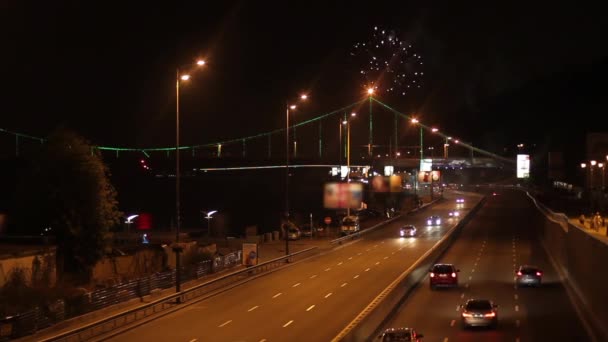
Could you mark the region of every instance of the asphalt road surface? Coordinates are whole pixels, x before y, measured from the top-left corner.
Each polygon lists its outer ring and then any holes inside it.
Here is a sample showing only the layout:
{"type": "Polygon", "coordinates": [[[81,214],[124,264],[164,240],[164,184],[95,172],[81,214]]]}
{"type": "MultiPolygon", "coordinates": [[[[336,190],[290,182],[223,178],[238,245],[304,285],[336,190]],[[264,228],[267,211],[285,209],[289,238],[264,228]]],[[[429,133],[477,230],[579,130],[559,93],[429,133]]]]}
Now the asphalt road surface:
{"type": "Polygon", "coordinates": [[[424,334],[424,341],[507,341],[511,342],[574,341],[590,341],[555,271],[551,266],[543,249],[535,237],[530,216],[534,209],[523,193],[514,191],[505,191],[489,198],[485,205],[469,223],[455,242],[443,256],[440,262],[453,263],[459,270],[459,287],[454,289],[430,290],[428,276],[408,298],[383,328],[409,326],[424,334]],[[470,298],[484,298],[492,300],[498,305],[499,324],[497,329],[462,329],[460,322],[460,315],[457,306],[470,298]],[[535,264],[544,270],[543,285],[539,288],[517,288],[514,284],[515,269],[521,264],[535,264]]]}
{"type": "Polygon", "coordinates": [[[337,334],[387,286],[440,239],[443,234],[456,223],[455,219],[448,219],[448,212],[458,207],[464,215],[482,198],[478,195],[461,196],[467,200],[464,204],[456,204],[454,195],[446,194],[446,199],[433,207],[411,216],[407,216],[366,235],[357,241],[325,254],[311,258],[236,287],[116,336],[110,340],[117,341],[182,341],[186,342],[211,341],[329,341],[337,334]],[[398,228],[405,223],[414,224],[418,229],[418,236],[414,238],[398,238],[398,228]],[[428,227],[424,224],[428,215],[439,214],[444,220],[440,226],[428,227]]]}

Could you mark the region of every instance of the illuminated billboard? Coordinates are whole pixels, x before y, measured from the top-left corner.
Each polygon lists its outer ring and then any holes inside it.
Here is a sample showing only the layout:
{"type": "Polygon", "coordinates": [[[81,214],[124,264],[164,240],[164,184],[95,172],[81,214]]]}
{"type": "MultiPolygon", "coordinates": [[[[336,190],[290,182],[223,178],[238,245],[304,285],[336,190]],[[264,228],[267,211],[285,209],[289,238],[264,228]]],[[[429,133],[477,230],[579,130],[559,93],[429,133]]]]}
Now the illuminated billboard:
{"type": "Polygon", "coordinates": [[[525,154],[518,154],[517,157],[517,178],[529,178],[530,170],[530,159],[529,155],[525,154]]]}
{"type": "Polygon", "coordinates": [[[422,159],[420,162],[420,171],[428,172],[432,171],[432,159],[422,159]]]}
{"type": "Polygon", "coordinates": [[[361,207],[363,192],[363,184],[355,182],[348,183],[344,182],[331,182],[325,184],[324,191],[323,201],[325,209],[345,209],[347,208],[356,209],[361,207]]]}
{"type": "Polygon", "coordinates": [[[374,176],[371,181],[371,191],[376,192],[383,192],[381,193],[390,192],[399,192],[403,191],[402,186],[402,177],[399,175],[393,175],[389,177],[383,176],[374,176]]]}
{"type": "Polygon", "coordinates": [[[422,172],[418,172],[418,182],[421,183],[427,183],[436,182],[440,181],[441,174],[440,171],[436,170],[434,171],[422,172]]]}

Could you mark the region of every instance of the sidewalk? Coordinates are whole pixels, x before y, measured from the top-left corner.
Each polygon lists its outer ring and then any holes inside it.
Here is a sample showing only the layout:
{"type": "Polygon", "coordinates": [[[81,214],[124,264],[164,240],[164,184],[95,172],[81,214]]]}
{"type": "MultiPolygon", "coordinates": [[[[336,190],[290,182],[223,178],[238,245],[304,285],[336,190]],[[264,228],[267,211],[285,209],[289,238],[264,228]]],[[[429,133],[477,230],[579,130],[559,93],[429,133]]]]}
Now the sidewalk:
{"type": "Polygon", "coordinates": [[[569,222],[574,225],[581,228],[588,234],[595,237],[608,245],[608,237],[607,233],[608,227],[604,226],[599,228],[598,230],[594,230],[589,227],[591,227],[590,218],[586,218],[584,225],[581,225],[578,218],[574,218],[570,217],[569,222]]]}

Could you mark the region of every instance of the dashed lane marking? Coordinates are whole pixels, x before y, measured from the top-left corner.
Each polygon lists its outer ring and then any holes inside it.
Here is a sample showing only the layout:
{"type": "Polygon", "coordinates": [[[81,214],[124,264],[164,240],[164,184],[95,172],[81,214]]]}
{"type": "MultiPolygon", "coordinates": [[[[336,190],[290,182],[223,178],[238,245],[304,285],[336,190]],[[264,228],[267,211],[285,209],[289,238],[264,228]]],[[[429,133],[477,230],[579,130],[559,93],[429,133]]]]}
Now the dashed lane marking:
{"type": "Polygon", "coordinates": [[[465,294],[466,293],[462,293],[460,297],[461,299],[464,298],[465,294]]]}
{"type": "Polygon", "coordinates": [[[311,279],[315,279],[313,278],[317,277],[317,275],[313,275],[309,278],[311,279]]]}
{"type": "Polygon", "coordinates": [[[305,310],[308,311],[312,310],[315,306],[316,305],[312,305],[305,310]]]}
{"type": "Polygon", "coordinates": [[[293,322],[293,320],[290,320],[290,321],[284,324],[283,326],[284,328],[292,324],[293,322]]]}
{"type": "Polygon", "coordinates": [[[516,320],[516,321],[515,324],[516,322],[516,327],[520,327],[520,320],[516,320]]]}
{"type": "Polygon", "coordinates": [[[367,272],[371,269],[369,268],[368,268],[364,271],[367,272]]]}
{"type": "Polygon", "coordinates": [[[380,263],[381,262],[376,262],[375,265],[379,265],[380,263]]]}
{"type": "Polygon", "coordinates": [[[467,282],[465,285],[465,288],[469,288],[469,284],[467,282]]]}
{"type": "Polygon", "coordinates": [[[352,260],[353,257],[349,257],[348,260],[352,260]]]}
{"type": "Polygon", "coordinates": [[[268,341],[265,339],[263,339],[258,342],[264,342],[268,341]]]}
{"type": "Polygon", "coordinates": [[[323,271],[327,271],[326,272],[332,269],[330,268],[328,268],[323,271]]]}
{"type": "Polygon", "coordinates": [[[356,255],[362,255],[362,253],[360,252],[356,255]]]}
{"type": "Polygon", "coordinates": [[[344,287],[348,284],[346,283],[344,283],[340,286],[343,287],[344,287]]]}
{"type": "Polygon", "coordinates": [[[258,308],[260,306],[255,306],[251,308],[247,311],[250,312],[258,308]]]}
{"type": "Polygon", "coordinates": [[[276,298],[282,294],[283,293],[279,293],[275,294],[272,298],[276,298]]]}
{"type": "Polygon", "coordinates": [[[295,287],[294,288],[300,285],[301,285],[301,283],[297,283],[295,284],[291,287],[295,287]]]}
{"type": "Polygon", "coordinates": [[[343,264],[343,262],[339,262],[337,265],[339,266],[343,264]]]}
{"type": "Polygon", "coordinates": [[[231,323],[232,321],[233,320],[229,320],[227,321],[217,327],[221,327],[220,328],[225,326],[231,323]]]}
{"type": "Polygon", "coordinates": [[[189,341],[190,342],[195,342],[198,340],[196,338],[189,341]]]}
{"type": "Polygon", "coordinates": [[[354,279],[356,279],[360,276],[358,275],[356,275],[355,274],[354,279]]]}
{"type": "Polygon", "coordinates": [[[331,293],[327,293],[329,294],[325,295],[325,298],[327,298],[331,296],[333,294],[331,293]]]}
{"type": "Polygon", "coordinates": [[[443,342],[448,342],[448,338],[446,336],[443,340],[443,342]]]}
{"type": "Polygon", "coordinates": [[[452,328],[455,324],[455,320],[451,320],[450,325],[452,328]]]}
{"type": "Polygon", "coordinates": [[[469,276],[469,280],[472,280],[472,276],[469,276]]]}
{"type": "Polygon", "coordinates": [[[517,305],[515,305],[515,311],[518,312],[519,310],[519,306],[517,305]]]}
{"type": "Polygon", "coordinates": [[[388,256],[386,256],[383,258],[384,260],[388,259],[388,256]]]}
{"type": "Polygon", "coordinates": [[[470,272],[474,273],[475,271],[475,269],[471,269],[473,270],[470,272]]]}
{"type": "Polygon", "coordinates": [[[518,294],[515,294],[514,297],[515,300],[518,300],[518,294]]]}

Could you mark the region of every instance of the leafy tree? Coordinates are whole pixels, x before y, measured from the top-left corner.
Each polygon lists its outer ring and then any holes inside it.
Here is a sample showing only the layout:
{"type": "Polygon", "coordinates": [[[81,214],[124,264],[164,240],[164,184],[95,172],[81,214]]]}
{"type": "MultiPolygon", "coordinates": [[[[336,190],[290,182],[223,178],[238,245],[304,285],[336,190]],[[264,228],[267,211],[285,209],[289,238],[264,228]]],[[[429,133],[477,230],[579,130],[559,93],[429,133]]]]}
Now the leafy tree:
{"type": "Polygon", "coordinates": [[[18,230],[20,234],[45,235],[55,235],[57,244],[59,275],[63,276],[63,271],[86,276],[81,280],[88,280],[93,266],[102,257],[104,250],[104,236],[109,229],[118,223],[122,214],[117,209],[116,193],[109,180],[109,171],[103,162],[99,151],[92,148],[88,142],[74,132],[61,128],[53,132],[42,146],[39,154],[33,161],[29,171],[22,178],[19,197],[19,213],[18,230]]]}

